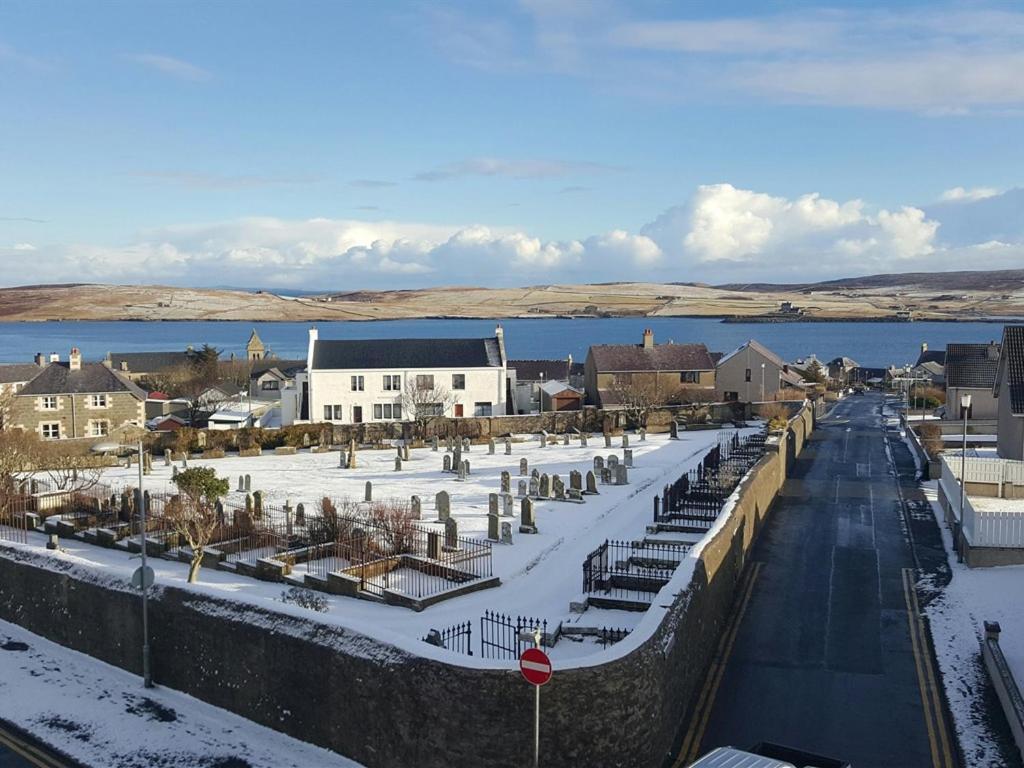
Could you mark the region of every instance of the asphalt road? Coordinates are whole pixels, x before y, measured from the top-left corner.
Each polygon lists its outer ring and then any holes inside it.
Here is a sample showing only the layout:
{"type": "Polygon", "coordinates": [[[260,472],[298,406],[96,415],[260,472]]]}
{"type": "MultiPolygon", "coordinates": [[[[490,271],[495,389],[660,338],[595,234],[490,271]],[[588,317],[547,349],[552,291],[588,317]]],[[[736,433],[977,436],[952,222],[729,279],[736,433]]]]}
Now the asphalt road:
{"type": "Polygon", "coordinates": [[[870,394],[846,398],[822,421],[793,471],[751,556],[747,576],[716,662],[721,670],[705,685],[705,705],[684,731],[679,766],[717,746],[749,747],[765,740],[849,761],[856,768],[954,767],[955,753],[944,722],[926,631],[917,619],[918,608],[913,589],[915,564],[881,416],[882,397],[870,394]]]}

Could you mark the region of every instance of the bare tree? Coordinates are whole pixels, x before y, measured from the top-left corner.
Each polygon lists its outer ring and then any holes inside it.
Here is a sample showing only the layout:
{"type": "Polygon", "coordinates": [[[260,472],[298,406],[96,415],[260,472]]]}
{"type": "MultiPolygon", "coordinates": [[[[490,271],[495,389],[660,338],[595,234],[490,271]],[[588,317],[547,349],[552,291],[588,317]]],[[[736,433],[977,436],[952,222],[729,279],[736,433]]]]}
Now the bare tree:
{"type": "Polygon", "coordinates": [[[0,384],[0,431],[5,430],[8,426],[9,414],[11,406],[13,405],[15,393],[13,385],[6,385],[0,384]]]}
{"type": "Polygon", "coordinates": [[[90,454],[80,446],[71,447],[63,442],[39,442],[35,460],[37,470],[48,479],[57,490],[66,491],[73,494],[85,491],[98,484],[101,478],[106,461],[101,457],[90,454]]]}
{"type": "Polygon", "coordinates": [[[0,430],[0,519],[5,518],[12,510],[13,505],[19,496],[19,485],[30,477],[38,458],[39,441],[34,433],[18,429],[0,430]]]}
{"type": "Polygon", "coordinates": [[[164,371],[153,377],[149,383],[157,389],[175,398],[183,400],[187,403],[186,413],[190,426],[196,427],[206,417],[231,397],[215,387],[223,382],[221,365],[219,361],[219,351],[207,344],[191,356],[187,362],[164,371]]]}
{"type": "Polygon", "coordinates": [[[447,416],[457,402],[457,397],[442,385],[434,385],[434,376],[408,376],[402,396],[402,405],[405,418],[415,422],[418,434],[422,437],[426,437],[428,427],[435,419],[447,416]]]}
{"type": "Polygon", "coordinates": [[[194,467],[179,473],[173,480],[181,493],[164,506],[164,519],[176,533],[187,541],[192,553],[188,575],[188,583],[197,582],[204,551],[221,522],[217,507],[217,500],[229,491],[228,479],[217,478],[215,469],[207,467],[194,467]]]}
{"type": "Polygon", "coordinates": [[[669,388],[659,386],[657,380],[647,377],[641,378],[631,377],[616,379],[610,389],[614,399],[625,414],[630,424],[635,427],[646,427],[652,411],[672,403],[679,402],[681,391],[679,387],[669,388]]]}

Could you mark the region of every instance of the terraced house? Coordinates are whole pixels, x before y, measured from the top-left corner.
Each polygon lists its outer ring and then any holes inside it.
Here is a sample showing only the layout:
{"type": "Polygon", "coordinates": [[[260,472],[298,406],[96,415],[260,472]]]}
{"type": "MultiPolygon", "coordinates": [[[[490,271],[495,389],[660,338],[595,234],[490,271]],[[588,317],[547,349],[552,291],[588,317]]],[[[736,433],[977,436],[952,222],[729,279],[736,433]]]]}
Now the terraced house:
{"type": "Polygon", "coordinates": [[[99,438],[126,424],[142,427],[145,421],[145,392],[125,377],[102,363],[83,363],[80,351],[73,347],[67,362],[36,356],[38,373],[17,391],[9,408],[9,426],[34,432],[46,440],[99,438]]]}

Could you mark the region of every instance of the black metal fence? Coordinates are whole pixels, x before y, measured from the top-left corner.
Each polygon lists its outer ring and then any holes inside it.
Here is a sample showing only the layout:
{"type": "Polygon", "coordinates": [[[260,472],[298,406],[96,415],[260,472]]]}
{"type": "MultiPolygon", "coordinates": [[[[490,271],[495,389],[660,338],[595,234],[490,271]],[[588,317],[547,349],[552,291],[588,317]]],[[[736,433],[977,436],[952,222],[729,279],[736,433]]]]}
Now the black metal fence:
{"type": "Polygon", "coordinates": [[[534,633],[539,629],[541,633],[541,647],[549,647],[550,639],[547,630],[547,621],[531,617],[511,616],[486,610],[480,621],[481,658],[518,659],[527,648],[535,647],[534,633]]]}
{"type": "Polygon", "coordinates": [[[655,594],[669,581],[674,571],[690,547],[684,544],[656,542],[633,542],[606,540],[588,555],[583,564],[583,593],[588,594],[599,593],[605,595],[642,602],[650,602],[655,594]]]}
{"type": "Polygon", "coordinates": [[[27,543],[28,529],[26,512],[29,503],[25,496],[17,495],[0,495],[0,541],[11,541],[19,543],[27,543]]]}
{"type": "Polygon", "coordinates": [[[422,638],[424,641],[442,648],[466,655],[472,656],[472,621],[467,621],[441,630],[433,630],[426,636],[422,638]]]}

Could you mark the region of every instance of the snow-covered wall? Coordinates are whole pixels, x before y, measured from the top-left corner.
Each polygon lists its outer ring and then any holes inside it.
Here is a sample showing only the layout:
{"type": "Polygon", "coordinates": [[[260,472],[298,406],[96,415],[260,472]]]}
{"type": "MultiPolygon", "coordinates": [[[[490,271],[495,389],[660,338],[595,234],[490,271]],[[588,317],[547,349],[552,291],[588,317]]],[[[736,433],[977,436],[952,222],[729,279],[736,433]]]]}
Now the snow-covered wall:
{"type": "MultiPolygon", "coordinates": [[[[149,606],[154,680],[303,740],[333,749],[368,766],[460,767],[524,765],[532,754],[532,689],[522,681],[513,662],[495,670],[467,664],[425,644],[424,656],[340,627],[174,587],[157,587],[149,606]]],[[[679,587],[668,607],[653,607],[635,632],[590,665],[560,668],[543,691],[541,747],[547,766],[647,766],[660,764],[695,701],[726,620],[747,555],[787,474],[813,427],[812,411],[806,407],[791,420],[789,429],[741,483],[716,527],[678,571],[671,585],[679,587]]],[[[0,617],[59,643],[135,672],[141,670],[139,596],[99,571],[55,560],[19,547],[0,545],[0,617]]]]}

